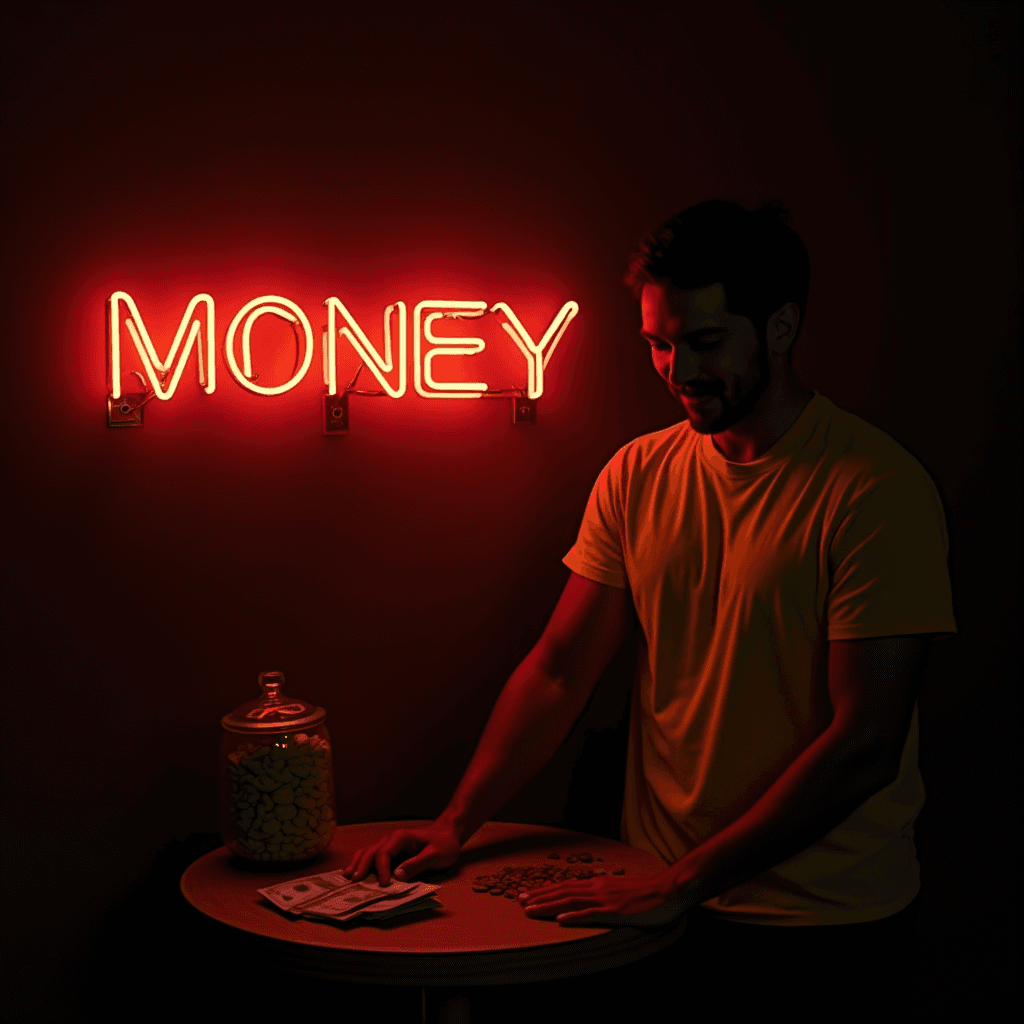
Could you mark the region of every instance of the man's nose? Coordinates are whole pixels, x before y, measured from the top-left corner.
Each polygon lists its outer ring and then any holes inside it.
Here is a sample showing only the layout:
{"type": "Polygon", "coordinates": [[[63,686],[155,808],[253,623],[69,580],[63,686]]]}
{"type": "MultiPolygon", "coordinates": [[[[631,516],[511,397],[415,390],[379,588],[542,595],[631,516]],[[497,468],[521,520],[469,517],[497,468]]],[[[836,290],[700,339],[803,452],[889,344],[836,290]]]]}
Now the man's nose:
{"type": "Polygon", "coordinates": [[[678,348],[674,348],[670,364],[670,383],[675,386],[681,386],[698,375],[698,369],[696,358],[689,351],[682,351],[678,348]]]}

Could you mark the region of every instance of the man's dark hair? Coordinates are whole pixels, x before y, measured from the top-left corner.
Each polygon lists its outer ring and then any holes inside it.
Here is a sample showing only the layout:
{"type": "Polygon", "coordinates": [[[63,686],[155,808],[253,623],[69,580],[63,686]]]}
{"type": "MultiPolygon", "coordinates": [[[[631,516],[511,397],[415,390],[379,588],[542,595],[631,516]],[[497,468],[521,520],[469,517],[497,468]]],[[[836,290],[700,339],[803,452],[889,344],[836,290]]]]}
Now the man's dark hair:
{"type": "Polygon", "coordinates": [[[810,278],[810,260],[805,244],[790,225],[790,213],[778,202],[765,203],[751,212],[735,202],[709,200],[686,209],[649,234],[633,257],[625,280],[638,299],[646,283],[668,283],[680,289],[703,288],[720,281],[725,291],[727,311],[751,320],[763,344],[769,317],[788,302],[796,302],[800,312],[797,338],[804,323],[810,278]]]}

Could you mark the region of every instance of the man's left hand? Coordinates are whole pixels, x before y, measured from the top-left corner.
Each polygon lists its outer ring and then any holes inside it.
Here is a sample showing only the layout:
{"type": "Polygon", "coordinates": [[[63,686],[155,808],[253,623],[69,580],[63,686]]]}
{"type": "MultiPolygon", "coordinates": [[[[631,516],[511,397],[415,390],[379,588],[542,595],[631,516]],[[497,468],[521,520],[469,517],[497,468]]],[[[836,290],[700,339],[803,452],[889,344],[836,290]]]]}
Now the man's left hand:
{"type": "Polygon", "coordinates": [[[667,880],[661,876],[636,880],[604,875],[590,879],[568,881],[524,891],[518,898],[528,917],[555,918],[564,926],[614,927],[619,926],[650,927],[669,923],[690,909],[681,897],[672,895],[667,880]]]}

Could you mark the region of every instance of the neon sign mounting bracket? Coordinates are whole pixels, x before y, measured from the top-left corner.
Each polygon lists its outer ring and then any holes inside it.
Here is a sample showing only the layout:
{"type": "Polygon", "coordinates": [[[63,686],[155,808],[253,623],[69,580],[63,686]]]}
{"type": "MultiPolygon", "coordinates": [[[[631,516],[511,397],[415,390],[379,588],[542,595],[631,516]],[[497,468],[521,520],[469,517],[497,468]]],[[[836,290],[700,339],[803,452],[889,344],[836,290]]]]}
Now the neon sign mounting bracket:
{"type": "Polygon", "coordinates": [[[156,395],[153,391],[145,389],[145,380],[138,371],[132,371],[142,382],[144,390],[138,393],[124,393],[118,399],[109,394],[107,401],[108,427],[125,427],[142,426],[144,419],[144,405],[156,395]]]}
{"type": "Polygon", "coordinates": [[[536,408],[537,400],[523,395],[513,400],[513,424],[532,423],[536,423],[536,408]]]}
{"type": "Polygon", "coordinates": [[[342,434],[348,432],[348,391],[338,395],[325,394],[323,398],[324,410],[324,435],[342,434]]]}
{"type": "MultiPolygon", "coordinates": [[[[349,388],[340,394],[332,395],[327,393],[323,397],[323,410],[324,414],[323,433],[329,436],[348,433],[349,421],[349,394],[360,394],[372,397],[383,397],[385,392],[354,391],[349,388]]],[[[536,422],[537,399],[530,399],[523,391],[514,391],[512,399],[512,424],[517,425],[536,422]]],[[[510,392],[503,391],[490,391],[481,393],[481,397],[488,398],[502,397],[510,392]]]]}
{"type": "Polygon", "coordinates": [[[108,427],[122,427],[143,426],[145,394],[137,394],[125,393],[118,399],[107,396],[108,427]]]}

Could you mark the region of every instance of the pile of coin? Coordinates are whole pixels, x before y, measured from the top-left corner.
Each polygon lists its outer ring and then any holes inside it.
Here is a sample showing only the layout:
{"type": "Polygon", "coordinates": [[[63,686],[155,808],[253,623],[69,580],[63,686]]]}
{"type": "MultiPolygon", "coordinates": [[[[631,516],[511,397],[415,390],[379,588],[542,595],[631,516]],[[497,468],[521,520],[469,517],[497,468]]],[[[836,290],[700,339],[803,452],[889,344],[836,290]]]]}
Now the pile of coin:
{"type": "MultiPolygon", "coordinates": [[[[565,866],[546,864],[534,866],[506,866],[496,873],[476,876],[472,887],[474,892],[514,899],[523,891],[568,881],[598,877],[608,873],[604,867],[588,867],[592,863],[603,864],[603,858],[594,856],[588,851],[565,857],[565,866]]],[[[609,872],[614,875],[625,875],[625,868],[618,867],[609,872]]],[[[561,855],[555,852],[548,855],[548,861],[561,860],[561,855]]]]}

